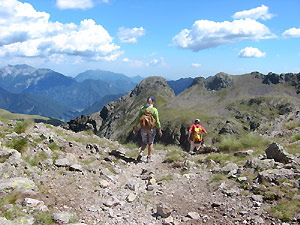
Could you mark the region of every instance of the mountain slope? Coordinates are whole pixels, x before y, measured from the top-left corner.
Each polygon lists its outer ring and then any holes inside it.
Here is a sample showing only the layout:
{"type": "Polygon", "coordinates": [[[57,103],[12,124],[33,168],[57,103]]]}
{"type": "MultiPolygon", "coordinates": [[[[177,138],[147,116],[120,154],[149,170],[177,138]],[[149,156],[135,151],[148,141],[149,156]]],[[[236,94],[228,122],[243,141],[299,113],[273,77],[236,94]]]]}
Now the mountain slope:
{"type": "Polygon", "coordinates": [[[255,131],[263,133],[267,129],[268,124],[282,115],[286,115],[300,109],[300,74],[283,74],[279,75],[273,74],[264,75],[256,72],[250,74],[238,75],[229,75],[224,73],[220,73],[212,77],[206,79],[202,77],[195,78],[191,86],[177,96],[171,94],[172,90],[163,79],[153,78],[144,80],[130,93],[114,102],[107,105],[99,112],[89,116],[69,122],[73,125],[70,129],[78,131],[84,127],[81,123],[90,123],[89,127],[93,127],[94,131],[97,135],[122,141],[127,141],[138,140],[133,135],[131,131],[132,123],[138,112],[138,108],[142,105],[148,95],[152,94],[156,96],[158,105],[160,118],[163,130],[163,137],[155,139],[165,144],[176,144],[186,148],[188,144],[187,140],[188,128],[195,118],[201,118],[203,127],[205,127],[209,134],[206,138],[206,143],[212,143],[220,141],[221,135],[231,134],[242,135],[248,132],[255,131]],[[162,85],[155,85],[156,81],[162,85]]]}
{"type": "Polygon", "coordinates": [[[194,79],[192,78],[182,78],[178,80],[172,80],[167,82],[170,87],[174,90],[175,95],[177,95],[182,92],[189,87],[192,83],[194,79]]]}
{"type": "Polygon", "coordinates": [[[32,115],[39,115],[47,117],[51,117],[63,120],[68,119],[74,118],[77,114],[67,107],[53,100],[41,95],[36,95],[28,93],[20,94],[12,94],[1,88],[0,89],[0,108],[7,110],[11,112],[32,115]]]}
{"type": "Polygon", "coordinates": [[[175,96],[173,91],[168,85],[165,79],[161,77],[149,77],[138,84],[135,89],[128,93],[127,95],[123,96],[114,102],[105,105],[101,111],[96,113],[89,116],[82,116],[68,122],[64,124],[64,128],[79,131],[92,128],[99,136],[103,136],[114,139],[121,138],[126,138],[131,130],[133,122],[138,114],[141,107],[146,104],[146,100],[148,96],[155,95],[157,103],[156,106],[158,110],[166,103],[175,96]]]}

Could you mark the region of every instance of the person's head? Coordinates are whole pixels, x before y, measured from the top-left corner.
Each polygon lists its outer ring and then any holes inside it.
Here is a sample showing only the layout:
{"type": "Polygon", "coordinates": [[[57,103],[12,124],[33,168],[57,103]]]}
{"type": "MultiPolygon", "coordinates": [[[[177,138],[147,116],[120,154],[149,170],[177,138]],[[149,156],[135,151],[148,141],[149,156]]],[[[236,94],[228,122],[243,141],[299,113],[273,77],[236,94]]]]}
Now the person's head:
{"type": "Polygon", "coordinates": [[[153,96],[149,96],[147,99],[147,103],[150,105],[154,104],[155,102],[155,97],[153,96]]]}
{"type": "Polygon", "coordinates": [[[200,124],[200,119],[195,119],[195,123],[194,121],[195,124],[200,124]]]}

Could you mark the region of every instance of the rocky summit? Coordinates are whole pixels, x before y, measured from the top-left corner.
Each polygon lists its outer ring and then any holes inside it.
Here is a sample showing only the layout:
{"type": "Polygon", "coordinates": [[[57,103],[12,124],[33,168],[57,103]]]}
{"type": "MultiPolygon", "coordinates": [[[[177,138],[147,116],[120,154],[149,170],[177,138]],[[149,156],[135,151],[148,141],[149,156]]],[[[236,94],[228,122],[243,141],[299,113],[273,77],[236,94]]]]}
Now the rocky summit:
{"type": "MultiPolygon", "coordinates": [[[[185,224],[299,224],[300,220],[300,152],[299,145],[300,113],[295,111],[276,119],[264,136],[249,135],[240,140],[223,142],[219,145],[206,145],[197,152],[189,154],[176,145],[167,145],[155,144],[151,163],[147,163],[144,157],[141,162],[135,161],[139,151],[138,146],[131,144],[122,145],[117,142],[96,135],[90,131],[75,132],[46,124],[23,121],[7,120],[0,123],[1,136],[0,161],[0,225],[58,224],[81,225],[116,224],[168,224],[172,225],[185,224]]],[[[139,88],[132,93],[125,98],[135,98],[139,88]]],[[[110,107],[119,107],[113,103],[110,107]]]]}

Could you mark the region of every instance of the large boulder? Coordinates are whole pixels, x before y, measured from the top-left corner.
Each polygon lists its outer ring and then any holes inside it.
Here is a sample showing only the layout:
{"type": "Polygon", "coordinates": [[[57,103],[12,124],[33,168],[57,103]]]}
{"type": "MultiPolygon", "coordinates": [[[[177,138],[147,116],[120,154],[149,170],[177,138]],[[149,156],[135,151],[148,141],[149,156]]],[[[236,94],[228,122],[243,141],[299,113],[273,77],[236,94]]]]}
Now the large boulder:
{"type": "Polygon", "coordinates": [[[276,143],[271,143],[265,151],[268,159],[273,159],[277,162],[286,163],[288,163],[292,161],[294,157],[288,153],[283,149],[283,147],[276,143]]]}

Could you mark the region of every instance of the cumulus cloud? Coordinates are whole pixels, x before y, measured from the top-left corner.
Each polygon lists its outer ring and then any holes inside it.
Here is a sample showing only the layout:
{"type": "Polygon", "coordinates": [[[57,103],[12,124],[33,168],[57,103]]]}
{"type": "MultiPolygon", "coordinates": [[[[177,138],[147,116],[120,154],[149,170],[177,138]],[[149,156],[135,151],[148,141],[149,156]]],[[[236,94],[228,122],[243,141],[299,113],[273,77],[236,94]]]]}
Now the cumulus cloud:
{"type": "Polygon", "coordinates": [[[298,28],[298,29],[294,27],[295,28],[291,28],[287,30],[284,32],[283,32],[282,36],[285,37],[300,37],[300,28],[298,28]]]}
{"type": "Polygon", "coordinates": [[[92,0],[57,0],[56,5],[59,9],[84,9],[91,8],[95,5],[94,4],[92,0]]]}
{"type": "Polygon", "coordinates": [[[259,19],[265,20],[270,19],[274,16],[268,12],[268,7],[264,5],[262,5],[262,6],[248,10],[240,11],[241,12],[236,12],[233,16],[234,19],[243,19],[248,18],[256,20],[259,19]]]}
{"type": "Polygon", "coordinates": [[[127,63],[131,66],[136,67],[142,67],[143,66],[143,62],[139,60],[133,60],[128,58],[124,58],[123,57],[122,62],[127,63]]]}
{"type": "Polygon", "coordinates": [[[185,29],[180,32],[180,33],[173,37],[172,42],[174,46],[185,49],[190,49],[196,52],[200,50],[217,47],[217,46],[228,43],[235,42],[252,39],[255,40],[272,38],[275,37],[270,31],[268,27],[263,24],[251,19],[242,19],[238,20],[235,20],[231,22],[227,21],[221,22],[217,22],[206,20],[199,20],[194,23],[191,30],[185,29]]]}
{"type": "Polygon", "coordinates": [[[192,66],[198,68],[196,67],[200,67],[202,65],[198,63],[192,63],[192,66]]]}
{"type": "Polygon", "coordinates": [[[164,64],[164,58],[162,57],[158,58],[157,58],[150,61],[151,62],[146,65],[148,66],[155,66],[159,65],[164,64]]]}
{"type": "Polygon", "coordinates": [[[112,43],[112,38],[106,30],[101,25],[97,25],[92,19],[84,20],[78,25],[71,23],[67,24],[63,24],[59,22],[49,22],[50,14],[43,12],[37,12],[29,3],[22,3],[16,0],[9,0],[4,3],[0,10],[0,57],[10,56],[27,57],[48,57],[53,55],[76,56],[97,60],[114,60],[119,57],[122,53],[119,49],[120,47],[112,43]]]}
{"type": "Polygon", "coordinates": [[[261,52],[259,49],[251,47],[247,47],[245,48],[240,51],[238,56],[242,58],[258,58],[265,57],[266,53],[265,52],[261,52]]]}
{"type": "Polygon", "coordinates": [[[137,38],[140,37],[144,36],[146,32],[144,28],[142,27],[138,28],[134,28],[130,29],[131,28],[120,27],[119,29],[118,36],[121,42],[126,43],[135,43],[137,42],[137,38]]]}

